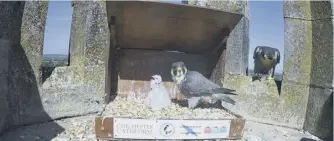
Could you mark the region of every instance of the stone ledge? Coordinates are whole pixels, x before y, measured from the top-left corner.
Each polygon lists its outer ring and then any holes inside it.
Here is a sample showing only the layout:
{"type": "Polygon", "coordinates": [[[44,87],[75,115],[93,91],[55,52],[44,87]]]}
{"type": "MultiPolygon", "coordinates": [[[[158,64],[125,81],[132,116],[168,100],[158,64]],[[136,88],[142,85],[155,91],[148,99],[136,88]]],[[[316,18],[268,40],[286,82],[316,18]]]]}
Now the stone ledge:
{"type": "MultiPolygon", "coordinates": [[[[306,102],[303,104],[297,104],[293,102],[298,98],[287,94],[287,92],[293,92],[289,90],[295,90],[297,92],[295,89],[290,89],[290,87],[286,87],[285,93],[286,97],[279,95],[277,87],[275,82],[266,80],[264,81],[253,81],[252,83],[252,78],[249,76],[237,75],[225,74],[225,80],[223,86],[226,88],[235,89],[238,96],[230,96],[237,101],[237,104],[234,106],[228,104],[222,103],[224,107],[230,110],[230,111],[247,119],[259,122],[278,125],[301,129],[303,125],[304,121],[305,114],[306,108],[306,102]]],[[[302,85],[297,87],[300,90],[307,93],[309,88],[310,87],[302,85]]],[[[292,85],[294,84],[288,84],[289,86],[292,85]]]]}

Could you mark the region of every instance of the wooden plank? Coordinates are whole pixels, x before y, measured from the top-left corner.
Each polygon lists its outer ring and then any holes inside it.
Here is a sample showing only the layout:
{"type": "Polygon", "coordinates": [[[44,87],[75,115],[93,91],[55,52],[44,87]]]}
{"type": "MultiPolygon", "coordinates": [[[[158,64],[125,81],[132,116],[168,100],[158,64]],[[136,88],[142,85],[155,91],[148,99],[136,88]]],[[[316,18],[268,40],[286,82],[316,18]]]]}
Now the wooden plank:
{"type": "Polygon", "coordinates": [[[232,126],[231,130],[230,128],[229,139],[240,139],[242,138],[245,125],[245,119],[237,118],[239,119],[233,119],[231,122],[231,128],[232,126]]]}
{"type": "Polygon", "coordinates": [[[97,138],[102,139],[110,139],[114,136],[112,136],[113,132],[113,118],[105,118],[104,121],[102,116],[101,118],[100,116],[95,118],[95,133],[97,138]],[[103,121],[103,125],[102,122],[102,120],[103,121]]]}
{"type": "Polygon", "coordinates": [[[227,12],[221,10],[183,4],[161,2],[143,1],[108,1],[107,4],[108,14],[108,18],[116,17],[116,35],[117,45],[121,48],[138,48],[145,49],[172,50],[190,53],[210,53],[221,43],[222,37],[226,34],[223,29],[228,29],[231,31],[244,15],[227,12]]]}
{"type": "MultiPolygon", "coordinates": [[[[108,117],[103,120],[103,119],[103,117],[99,116],[95,118],[95,126],[96,138],[99,139],[109,139],[109,140],[113,139],[113,119],[112,117],[108,117]],[[103,125],[102,122],[102,120],[103,121],[103,125]]],[[[246,120],[241,118],[236,118],[232,119],[219,119],[222,120],[231,120],[230,130],[229,134],[228,139],[241,139],[243,136],[245,124],[246,120]]],[[[197,119],[193,119],[191,120],[195,120],[197,119]]],[[[185,118],[184,120],[186,120],[185,118]]]]}

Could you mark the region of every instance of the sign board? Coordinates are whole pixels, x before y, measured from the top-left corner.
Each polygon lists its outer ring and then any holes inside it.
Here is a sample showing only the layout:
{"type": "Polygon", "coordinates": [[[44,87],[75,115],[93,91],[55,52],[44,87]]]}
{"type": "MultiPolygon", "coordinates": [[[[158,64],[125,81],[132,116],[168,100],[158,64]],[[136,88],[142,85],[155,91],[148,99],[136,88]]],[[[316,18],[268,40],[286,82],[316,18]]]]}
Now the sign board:
{"type": "Polygon", "coordinates": [[[118,118],[107,118],[97,117],[95,122],[96,130],[96,135],[98,139],[238,139],[242,137],[245,120],[243,119],[231,119],[209,120],[179,120],[147,119],[118,118]]]}
{"type": "Polygon", "coordinates": [[[154,137],[155,133],[154,133],[156,126],[156,122],[155,120],[145,119],[136,119],[118,118],[114,118],[113,121],[113,132],[114,130],[113,137],[116,138],[123,138],[142,139],[154,139],[154,137]]]}
{"type": "Polygon", "coordinates": [[[114,131],[113,136],[115,138],[120,138],[143,139],[214,139],[227,138],[229,134],[231,120],[160,120],[140,119],[118,118],[114,118],[113,131],[114,131]]]}
{"type": "Polygon", "coordinates": [[[156,125],[158,129],[155,135],[155,139],[217,139],[228,138],[230,128],[231,120],[157,120],[156,125]]]}

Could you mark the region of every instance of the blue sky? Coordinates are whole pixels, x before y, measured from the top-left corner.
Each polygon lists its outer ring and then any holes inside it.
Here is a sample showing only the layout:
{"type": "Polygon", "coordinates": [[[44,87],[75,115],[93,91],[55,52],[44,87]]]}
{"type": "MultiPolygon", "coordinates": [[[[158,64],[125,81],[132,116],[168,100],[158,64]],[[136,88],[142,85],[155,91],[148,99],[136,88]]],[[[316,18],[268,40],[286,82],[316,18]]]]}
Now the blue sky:
{"type": "MultiPolygon", "coordinates": [[[[279,49],[281,53],[281,63],[277,65],[276,72],[282,72],[284,52],[284,30],[283,7],[283,1],[250,1],[251,14],[250,27],[249,31],[250,35],[249,67],[253,69],[253,61],[252,57],[255,47],[262,45],[274,47],[279,49]]],[[[69,46],[69,40],[71,24],[73,10],[70,4],[70,1],[50,1],[49,6],[48,17],[46,23],[44,45],[44,54],[68,54],[69,46]]]]}

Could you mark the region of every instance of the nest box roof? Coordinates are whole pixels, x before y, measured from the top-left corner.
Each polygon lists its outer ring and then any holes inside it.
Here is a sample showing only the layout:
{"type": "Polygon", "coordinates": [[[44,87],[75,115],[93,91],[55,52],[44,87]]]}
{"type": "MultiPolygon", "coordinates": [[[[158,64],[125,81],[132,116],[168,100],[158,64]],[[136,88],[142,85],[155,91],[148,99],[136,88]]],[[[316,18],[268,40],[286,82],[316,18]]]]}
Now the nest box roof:
{"type": "Polygon", "coordinates": [[[116,32],[116,44],[121,48],[151,49],[162,50],[170,50],[191,53],[208,53],[214,51],[215,49],[236,25],[239,22],[243,15],[215,9],[196,6],[185,4],[179,4],[164,2],[142,1],[107,1],[108,16],[109,24],[114,24],[116,32]]]}

